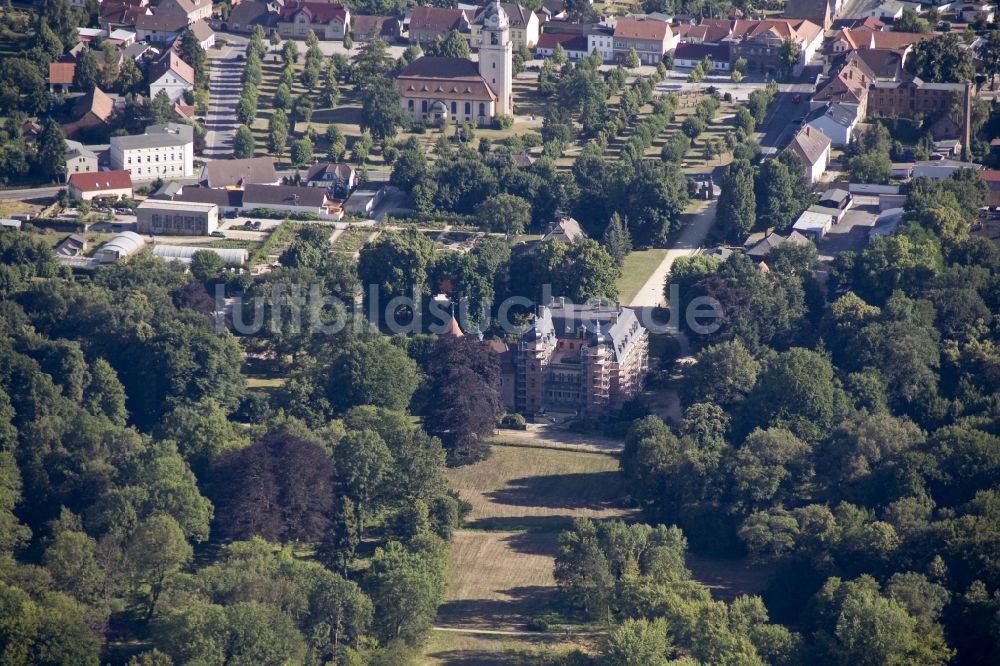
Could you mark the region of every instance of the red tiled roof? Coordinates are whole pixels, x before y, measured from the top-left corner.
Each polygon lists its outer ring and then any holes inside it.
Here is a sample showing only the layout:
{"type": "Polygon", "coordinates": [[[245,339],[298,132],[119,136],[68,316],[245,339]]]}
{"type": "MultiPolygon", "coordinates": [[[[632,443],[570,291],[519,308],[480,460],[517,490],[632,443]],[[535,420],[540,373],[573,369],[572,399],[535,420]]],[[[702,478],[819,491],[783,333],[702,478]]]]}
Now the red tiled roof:
{"type": "Polygon", "coordinates": [[[77,173],[70,174],[69,183],[82,192],[89,192],[126,189],[132,189],[132,183],[129,171],[125,170],[112,171],[77,173]]]}
{"type": "Polygon", "coordinates": [[[442,8],[430,6],[416,6],[411,15],[409,27],[411,31],[415,30],[424,30],[440,32],[446,32],[452,29],[460,29],[463,17],[469,22],[470,18],[467,10],[451,8],[442,8]]]}
{"type": "Polygon", "coordinates": [[[624,17],[617,20],[614,35],[616,37],[663,41],[670,33],[670,27],[666,22],[653,19],[624,17]]]}
{"type": "Polygon", "coordinates": [[[466,98],[478,101],[496,100],[496,96],[479,73],[477,64],[469,60],[457,58],[423,56],[404,68],[397,77],[396,84],[404,98],[429,98],[451,97],[466,98]]]}
{"type": "Polygon", "coordinates": [[[398,30],[398,19],[391,16],[359,15],[355,15],[352,20],[352,32],[356,38],[364,38],[380,36],[380,35],[389,36],[398,30]]]}
{"type": "Polygon", "coordinates": [[[99,88],[95,87],[93,91],[82,97],[75,104],[74,111],[78,118],[82,118],[87,112],[92,113],[98,118],[103,121],[107,121],[111,116],[114,110],[114,101],[99,88]]]}
{"type": "Polygon", "coordinates": [[[311,2],[307,1],[298,2],[292,1],[287,4],[280,10],[279,15],[282,20],[288,20],[300,11],[304,12],[309,18],[311,23],[322,24],[327,24],[336,19],[342,22],[346,21],[347,11],[345,7],[338,3],[311,2]]]}
{"type": "Polygon", "coordinates": [[[53,85],[72,85],[75,72],[75,63],[70,62],[68,63],[54,62],[49,64],[49,82],[53,85]]]}

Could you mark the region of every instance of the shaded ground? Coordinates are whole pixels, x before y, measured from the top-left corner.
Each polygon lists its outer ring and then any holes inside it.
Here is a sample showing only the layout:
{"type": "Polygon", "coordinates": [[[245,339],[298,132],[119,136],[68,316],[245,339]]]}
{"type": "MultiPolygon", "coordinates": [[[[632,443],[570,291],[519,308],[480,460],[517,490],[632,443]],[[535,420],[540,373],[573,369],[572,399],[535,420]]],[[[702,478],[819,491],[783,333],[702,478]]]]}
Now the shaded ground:
{"type": "Polygon", "coordinates": [[[474,635],[440,631],[434,631],[425,646],[423,658],[418,663],[430,665],[447,664],[451,666],[502,666],[527,665],[549,663],[553,655],[580,647],[580,639],[569,640],[559,635],[543,634],[510,636],[494,635],[474,635]]]}
{"type": "Polygon", "coordinates": [[[767,587],[775,572],[775,566],[756,564],[751,565],[746,559],[734,560],[715,558],[708,558],[688,553],[686,563],[695,579],[710,589],[713,598],[730,601],[741,595],[761,594],[767,587]]]}

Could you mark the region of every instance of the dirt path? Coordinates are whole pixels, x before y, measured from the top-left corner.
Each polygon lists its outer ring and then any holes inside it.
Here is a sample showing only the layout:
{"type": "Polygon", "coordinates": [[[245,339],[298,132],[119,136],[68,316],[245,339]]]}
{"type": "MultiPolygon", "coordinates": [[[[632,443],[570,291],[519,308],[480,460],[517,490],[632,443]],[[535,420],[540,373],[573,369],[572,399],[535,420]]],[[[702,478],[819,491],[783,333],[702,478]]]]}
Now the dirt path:
{"type": "Polygon", "coordinates": [[[679,257],[696,255],[701,250],[701,246],[715,222],[717,200],[704,203],[703,208],[693,215],[693,219],[683,228],[659,265],[633,299],[630,305],[637,307],[654,307],[664,304],[664,285],[673,263],[679,257]]]}

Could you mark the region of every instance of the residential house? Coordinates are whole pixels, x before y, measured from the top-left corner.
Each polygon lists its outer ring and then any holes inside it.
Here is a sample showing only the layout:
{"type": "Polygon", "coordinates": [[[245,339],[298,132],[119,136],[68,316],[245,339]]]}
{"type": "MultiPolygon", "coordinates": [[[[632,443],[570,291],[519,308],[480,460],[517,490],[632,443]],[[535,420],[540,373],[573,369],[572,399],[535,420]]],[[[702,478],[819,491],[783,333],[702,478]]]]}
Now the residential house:
{"type": "Polygon", "coordinates": [[[835,3],[831,0],[789,0],[785,4],[782,12],[783,16],[789,19],[805,19],[819,26],[824,30],[831,28],[834,15],[836,11],[831,5],[835,3]]]}
{"type": "Polygon", "coordinates": [[[150,69],[149,78],[150,98],[155,98],[160,91],[165,91],[170,100],[176,102],[184,97],[184,93],[194,89],[195,81],[195,73],[193,68],[181,59],[177,53],[171,49],[166,51],[150,69]]]}
{"type": "Polygon", "coordinates": [[[614,61],[623,62],[628,56],[631,50],[635,49],[638,54],[640,62],[645,65],[656,65],[662,62],[664,55],[675,48],[677,41],[669,24],[663,21],[647,18],[633,18],[625,17],[618,19],[613,33],[614,55],[614,61]]]}
{"type": "Polygon", "coordinates": [[[183,16],[188,24],[192,24],[200,20],[206,21],[212,19],[212,0],[161,0],[155,9],[155,13],[183,16]]]}
{"type": "Polygon", "coordinates": [[[160,178],[190,178],[193,174],[193,128],[187,125],[175,123],[148,126],[143,135],[120,136],[110,138],[110,161],[112,169],[123,169],[129,172],[134,180],[154,180],[160,178]]]}
{"type": "Polygon", "coordinates": [[[258,158],[215,160],[207,162],[202,172],[201,181],[204,185],[210,188],[243,189],[248,184],[269,184],[276,185],[280,183],[280,178],[276,173],[273,157],[260,157],[258,158]]]}
{"type": "Polygon", "coordinates": [[[676,34],[680,43],[705,44],[718,44],[731,34],[733,23],[724,21],[698,24],[680,23],[671,27],[676,34]]]}
{"type": "Polygon", "coordinates": [[[90,173],[97,172],[99,168],[99,163],[97,154],[92,151],[81,143],[73,140],[67,140],[65,158],[67,181],[72,174],[77,173],[90,173]]]}
{"type": "Polygon", "coordinates": [[[614,61],[614,29],[602,23],[598,23],[589,26],[586,32],[587,40],[587,55],[597,51],[600,55],[603,61],[609,63],[614,61]]]}
{"type": "Polygon", "coordinates": [[[569,60],[578,60],[591,54],[596,50],[601,56],[604,62],[610,62],[614,61],[613,28],[603,24],[571,24],[560,21],[546,24],[543,33],[539,35],[539,39],[535,49],[536,57],[544,58],[551,56],[553,50],[557,44],[562,46],[569,60]]]}
{"type": "Polygon", "coordinates": [[[101,4],[99,22],[100,27],[109,32],[118,29],[126,29],[133,30],[139,17],[152,14],[152,8],[145,2],[139,3],[107,0],[101,4]]]}
{"type": "Polygon", "coordinates": [[[552,32],[546,31],[540,35],[534,51],[537,58],[549,58],[557,46],[561,46],[569,60],[575,61],[590,55],[587,35],[576,32],[552,32]]]}
{"type": "MultiPolygon", "coordinates": [[[[736,20],[732,22],[733,28],[732,33],[724,40],[730,44],[730,59],[734,62],[741,57],[747,62],[749,71],[763,72],[775,74],[784,69],[779,57],[780,51],[786,39],[790,39],[798,46],[800,54],[797,62],[792,68],[791,73],[797,76],[822,46],[823,30],[819,25],[805,19],[768,19],[759,21],[736,20]]],[[[712,24],[717,24],[717,20],[713,20],[712,24]]]]}
{"type": "Polygon", "coordinates": [[[729,49],[727,45],[695,42],[680,42],[674,52],[674,68],[693,68],[707,59],[712,63],[712,68],[718,72],[730,72],[731,64],[729,58],[729,49]]]}
{"type": "Polygon", "coordinates": [[[906,5],[896,0],[887,0],[873,8],[867,9],[862,11],[861,16],[868,16],[876,18],[887,23],[891,23],[900,18],[906,5]]]}
{"type": "MultiPolygon", "coordinates": [[[[514,50],[518,52],[522,47],[533,48],[537,45],[540,34],[540,20],[537,14],[533,11],[514,3],[500,3],[509,18],[510,24],[510,35],[514,50]]],[[[491,5],[487,4],[476,15],[470,27],[473,45],[478,47],[480,40],[480,33],[484,15],[491,5]]]]}
{"type": "Polygon", "coordinates": [[[821,131],[809,125],[805,125],[793,138],[786,151],[790,151],[798,157],[804,166],[809,183],[816,183],[829,165],[830,157],[831,140],[821,131]]]}
{"type": "Polygon", "coordinates": [[[289,0],[278,10],[277,30],[283,38],[296,38],[305,39],[312,30],[320,40],[343,39],[350,29],[350,10],[342,4],[331,2],[317,2],[305,0],[289,0]]]}
{"type": "Polygon", "coordinates": [[[850,141],[861,118],[859,105],[834,102],[813,110],[806,118],[806,124],[817,129],[830,138],[833,146],[838,147],[846,146],[850,141]]]}
{"type": "Polygon", "coordinates": [[[861,61],[850,61],[832,76],[830,80],[820,86],[811,99],[810,103],[812,108],[821,107],[831,103],[848,104],[857,106],[859,119],[865,117],[868,103],[869,87],[874,80],[871,70],[861,61]]]}
{"type": "Polygon", "coordinates": [[[111,97],[95,86],[93,90],[78,99],[74,106],[72,114],[75,120],[61,126],[65,137],[71,137],[80,131],[95,128],[107,124],[113,115],[115,104],[111,97]]]}
{"type": "MultiPolygon", "coordinates": [[[[899,80],[905,75],[903,66],[905,53],[893,50],[877,49],[861,49],[848,52],[845,58],[845,62],[860,62],[869,70],[874,80],[899,80]]],[[[837,69],[841,65],[835,62],[832,68],[837,69]]]]}
{"type": "Polygon", "coordinates": [[[71,174],[68,181],[68,194],[72,199],[80,201],[89,201],[96,198],[116,198],[120,197],[131,198],[133,194],[132,181],[128,171],[120,170],[111,171],[71,174]]]}
{"type": "Polygon", "coordinates": [[[228,19],[221,24],[222,30],[235,33],[246,34],[253,33],[258,25],[263,27],[266,33],[272,31],[277,23],[278,19],[278,12],[272,12],[268,2],[261,0],[249,0],[233,6],[228,19]]]}
{"type": "Polygon", "coordinates": [[[74,82],[76,62],[53,62],[48,65],[49,90],[54,93],[68,93],[73,86],[74,82]]]}
{"type": "Polygon", "coordinates": [[[402,26],[398,18],[390,16],[356,15],[352,18],[351,34],[355,42],[366,42],[378,38],[390,43],[396,42],[401,38],[402,26]]]}
{"type": "Polygon", "coordinates": [[[471,28],[474,16],[470,10],[457,8],[444,8],[424,5],[414,7],[409,21],[409,43],[414,44],[432,44],[437,38],[446,39],[452,30],[456,30],[471,41],[471,28]]]}
{"type": "Polygon", "coordinates": [[[243,187],[243,210],[254,209],[263,209],[296,213],[310,213],[320,217],[329,217],[331,213],[330,208],[332,204],[325,189],[321,188],[278,185],[268,185],[248,184],[243,187]]]}
{"type": "Polygon", "coordinates": [[[632,309],[614,305],[576,305],[561,299],[539,307],[529,328],[523,333],[514,353],[514,402],[506,408],[530,415],[547,412],[599,415],[618,408],[641,392],[648,369],[648,333],[632,309]]]}
{"type": "Polygon", "coordinates": [[[346,199],[349,194],[356,186],[358,182],[357,173],[353,167],[345,163],[337,163],[321,162],[313,165],[309,170],[305,178],[307,186],[324,188],[330,191],[335,198],[346,199]]]}
{"type": "Polygon", "coordinates": [[[136,227],[138,232],[142,234],[175,235],[208,235],[219,227],[219,207],[214,204],[149,198],[140,203],[136,210],[136,227]]]}
{"type": "Polygon", "coordinates": [[[856,50],[890,50],[902,53],[907,52],[912,46],[921,41],[934,39],[938,35],[931,33],[916,33],[889,31],[880,31],[863,28],[846,28],[837,32],[829,41],[825,49],[827,53],[834,55],[856,50]]]}
{"type": "Polygon", "coordinates": [[[160,44],[169,44],[179,37],[188,27],[189,23],[185,16],[175,13],[158,11],[152,14],[141,14],[136,17],[134,27],[139,40],[160,44]]]}
{"type": "Polygon", "coordinates": [[[543,243],[550,240],[566,243],[572,243],[587,238],[586,234],[582,229],[578,221],[571,217],[566,216],[562,216],[551,225],[549,229],[543,236],[539,242],[543,243]]]}
{"type": "Polygon", "coordinates": [[[215,46],[216,38],[215,33],[205,20],[201,19],[191,24],[189,27],[203,49],[209,49],[215,46]]]}

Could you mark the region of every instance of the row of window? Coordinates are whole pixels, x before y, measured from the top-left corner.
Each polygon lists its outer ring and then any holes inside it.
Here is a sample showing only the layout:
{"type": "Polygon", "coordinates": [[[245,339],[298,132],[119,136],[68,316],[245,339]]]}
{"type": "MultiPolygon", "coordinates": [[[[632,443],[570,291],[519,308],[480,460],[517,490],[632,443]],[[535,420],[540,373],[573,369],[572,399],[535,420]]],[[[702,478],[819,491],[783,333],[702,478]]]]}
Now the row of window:
{"type": "MultiPolygon", "coordinates": [[[[421,113],[428,113],[430,106],[428,100],[421,100],[421,113]]],[[[486,104],[481,102],[478,105],[478,115],[482,116],[486,115],[486,104]]],[[[464,102],[464,114],[467,116],[471,115],[472,104],[469,102],[464,102]]],[[[450,104],[450,112],[453,114],[457,114],[457,102],[453,101],[450,104]]],[[[411,113],[414,111],[415,105],[414,100],[410,99],[408,102],[408,109],[411,113]]]]}
{"type": "MultiPolygon", "coordinates": [[[[183,156],[178,156],[172,152],[169,156],[164,155],[163,161],[177,161],[183,158],[183,156]]],[[[157,154],[153,156],[147,156],[146,162],[151,163],[156,162],[160,162],[160,155],[157,154]]],[[[135,159],[136,164],[140,164],[144,161],[142,155],[138,155],[135,159]]],[[[126,164],[132,164],[134,159],[130,156],[126,160],[126,164]]]]}
{"type": "Polygon", "coordinates": [[[196,216],[187,216],[179,214],[174,215],[154,213],[151,217],[151,223],[154,228],[161,229],[168,229],[198,231],[203,228],[204,224],[203,220],[196,216]]]}

